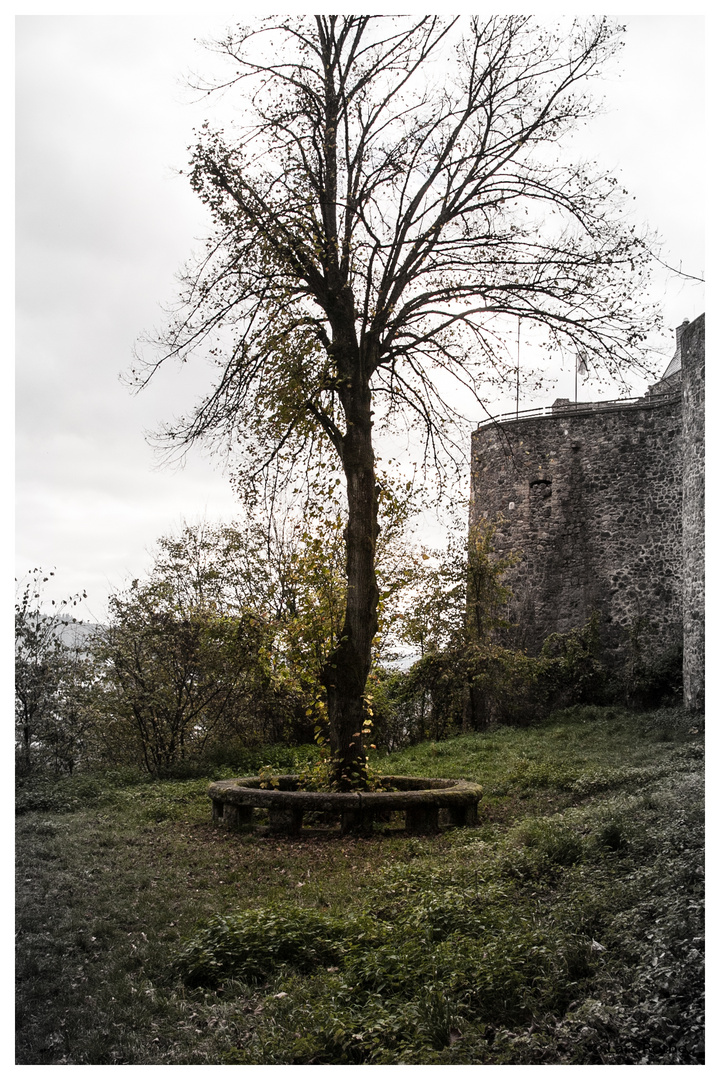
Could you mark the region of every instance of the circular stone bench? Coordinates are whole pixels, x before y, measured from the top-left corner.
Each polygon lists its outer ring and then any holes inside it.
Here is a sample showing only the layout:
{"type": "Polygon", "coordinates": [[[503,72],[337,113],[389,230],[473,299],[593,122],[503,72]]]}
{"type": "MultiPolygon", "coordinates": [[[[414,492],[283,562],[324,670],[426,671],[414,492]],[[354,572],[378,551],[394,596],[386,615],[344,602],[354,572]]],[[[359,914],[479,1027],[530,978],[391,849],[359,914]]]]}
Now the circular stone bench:
{"type": "Polygon", "coordinates": [[[465,780],[387,776],[382,778],[383,790],[343,793],[296,790],[298,778],[292,773],[273,778],[274,787],[261,787],[261,778],[256,776],[219,781],[209,787],[214,822],[236,830],[252,826],[254,808],[267,810],[270,831],[296,834],[301,831],[304,812],[323,812],[340,818],[340,833],[356,832],[371,833],[376,813],[405,812],[405,828],[412,833],[435,833],[439,827],[439,809],[448,809],[451,825],[468,826],[477,823],[477,806],[483,790],[479,785],[465,780]]]}

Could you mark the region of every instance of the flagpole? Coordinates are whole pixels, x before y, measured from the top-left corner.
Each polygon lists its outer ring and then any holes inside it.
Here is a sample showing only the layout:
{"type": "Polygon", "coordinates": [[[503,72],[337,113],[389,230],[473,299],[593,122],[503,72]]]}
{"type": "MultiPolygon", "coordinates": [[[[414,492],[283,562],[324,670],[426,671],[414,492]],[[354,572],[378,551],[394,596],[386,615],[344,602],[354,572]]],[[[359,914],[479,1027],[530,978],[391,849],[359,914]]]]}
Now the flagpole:
{"type": "Polygon", "coordinates": [[[516,420],[519,415],[519,384],[520,362],[520,322],[521,324],[520,316],[518,316],[517,352],[516,381],[516,420]]]}
{"type": "Polygon", "coordinates": [[[577,408],[578,400],[578,375],[581,371],[584,376],[589,371],[589,367],[587,359],[587,355],[584,350],[577,349],[576,353],[575,374],[575,405],[577,408]]]}

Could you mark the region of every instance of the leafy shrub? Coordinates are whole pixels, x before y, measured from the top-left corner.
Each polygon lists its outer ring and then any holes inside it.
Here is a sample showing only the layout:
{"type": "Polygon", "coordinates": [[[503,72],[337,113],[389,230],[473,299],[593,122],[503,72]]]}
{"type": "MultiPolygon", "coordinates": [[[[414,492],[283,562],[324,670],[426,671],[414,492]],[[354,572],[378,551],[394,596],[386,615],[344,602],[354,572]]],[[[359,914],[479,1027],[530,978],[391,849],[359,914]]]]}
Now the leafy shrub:
{"type": "Polygon", "coordinates": [[[583,856],[584,848],[582,839],[575,830],[560,817],[546,819],[529,819],[519,824],[510,834],[510,843],[514,840],[537,857],[531,864],[536,873],[543,867],[569,867],[578,862],[583,856]]]}
{"type": "MultiPolygon", "coordinates": [[[[306,764],[298,773],[297,790],[316,791],[338,791],[345,790],[337,778],[337,766],[331,754],[306,764]]],[[[382,775],[366,762],[358,771],[358,786],[365,790],[372,791],[382,789],[382,775]]]]}
{"type": "Polygon", "coordinates": [[[522,757],[513,761],[511,767],[501,781],[494,786],[493,790],[497,793],[506,793],[511,790],[533,790],[544,789],[573,790],[579,775],[577,768],[551,761],[537,761],[522,757]]]}
{"type": "Polygon", "coordinates": [[[73,812],[89,805],[100,805],[113,801],[114,791],[146,783],[148,778],[137,769],[127,768],[98,773],[82,772],[70,776],[52,777],[42,774],[18,775],[16,785],[16,813],[22,814],[34,811],[61,813],[73,812]]]}
{"type": "Polygon", "coordinates": [[[546,698],[554,708],[602,700],[607,680],[607,674],[599,658],[600,647],[599,616],[595,611],[585,624],[568,632],[551,634],[544,640],[539,657],[543,663],[541,681],[546,698]]]}
{"type": "Polygon", "coordinates": [[[658,628],[646,616],[633,619],[624,644],[626,656],[623,668],[614,675],[614,694],[633,708],[648,709],[660,706],[669,706],[682,700],[683,670],[682,630],[678,625],[675,629],[676,644],[659,649],[657,642],[658,628]]]}
{"type": "Polygon", "coordinates": [[[230,978],[252,983],[266,981],[278,968],[285,967],[309,972],[318,966],[336,964],[349,947],[348,934],[356,944],[369,934],[377,935],[377,928],[356,920],[350,922],[312,910],[293,907],[277,907],[243,912],[236,915],[215,916],[184,945],[176,957],[176,964],[188,984],[212,986],[230,978]]]}
{"type": "Polygon", "coordinates": [[[593,839],[598,846],[613,851],[623,850],[627,847],[626,826],[624,822],[611,819],[601,824],[594,834],[593,839]]]}
{"type": "Polygon", "coordinates": [[[226,1064],[380,1064],[428,1061],[439,1047],[447,1046],[457,1031],[458,1016],[455,1003],[447,999],[439,988],[426,987],[420,999],[404,1001],[386,1001],[378,994],[360,996],[341,979],[334,977],[321,985],[315,979],[293,988],[294,993],[267,1002],[266,1015],[272,1021],[250,1043],[226,1055],[226,1064]]]}
{"type": "Polygon", "coordinates": [[[319,753],[318,748],[311,744],[291,745],[280,743],[250,745],[240,738],[229,738],[224,744],[211,747],[201,758],[178,767],[172,774],[176,778],[182,776],[187,778],[212,776],[216,778],[258,774],[263,766],[277,773],[296,772],[317,760],[319,753]]]}

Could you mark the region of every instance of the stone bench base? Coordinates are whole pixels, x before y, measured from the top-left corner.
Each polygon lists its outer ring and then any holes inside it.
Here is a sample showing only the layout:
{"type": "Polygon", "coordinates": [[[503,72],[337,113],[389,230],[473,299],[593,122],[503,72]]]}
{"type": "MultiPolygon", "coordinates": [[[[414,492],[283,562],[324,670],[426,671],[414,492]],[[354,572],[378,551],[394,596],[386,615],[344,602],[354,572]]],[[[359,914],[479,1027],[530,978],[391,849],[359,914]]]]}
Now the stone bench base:
{"type": "Polygon", "coordinates": [[[477,823],[477,806],[483,790],[479,785],[463,780],[390,776],[383,778],[383,789],[370,792],[333,793],[296,790],[297,778],[293,773],[275,778],[278,788],[262,788],[260,777],[248,777],[216,782],[210,786],[208,794],[212,802],[214,822],[234,830],[245,830],[253,827],[253,811],[260,808],[267,811],[270,832],[297,835],[302,831],[304,813],[321,812],[340,820],[340,834],[352,833],[371,834],[376,820],[393,812],[404,812],[406,831],[419,834],[438,832],[439,826],[439,810],[446,809],[453,826],[471,826],[477,823]]]}

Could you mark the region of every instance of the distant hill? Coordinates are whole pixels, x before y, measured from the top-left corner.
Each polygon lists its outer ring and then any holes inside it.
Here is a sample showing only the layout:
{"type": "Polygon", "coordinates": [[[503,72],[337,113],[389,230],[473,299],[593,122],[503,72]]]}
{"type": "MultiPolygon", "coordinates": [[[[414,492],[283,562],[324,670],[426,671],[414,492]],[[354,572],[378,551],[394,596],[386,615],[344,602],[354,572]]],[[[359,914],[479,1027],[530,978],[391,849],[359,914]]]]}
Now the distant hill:
{"type": "Polygon", "coordinates": [[[63,642],[68,646],[81,648],[96,631],[103,628],[100,624],[85,622],[71,622],[66,625],[61,625],[58,629],[58,635],[63,642]]]}

